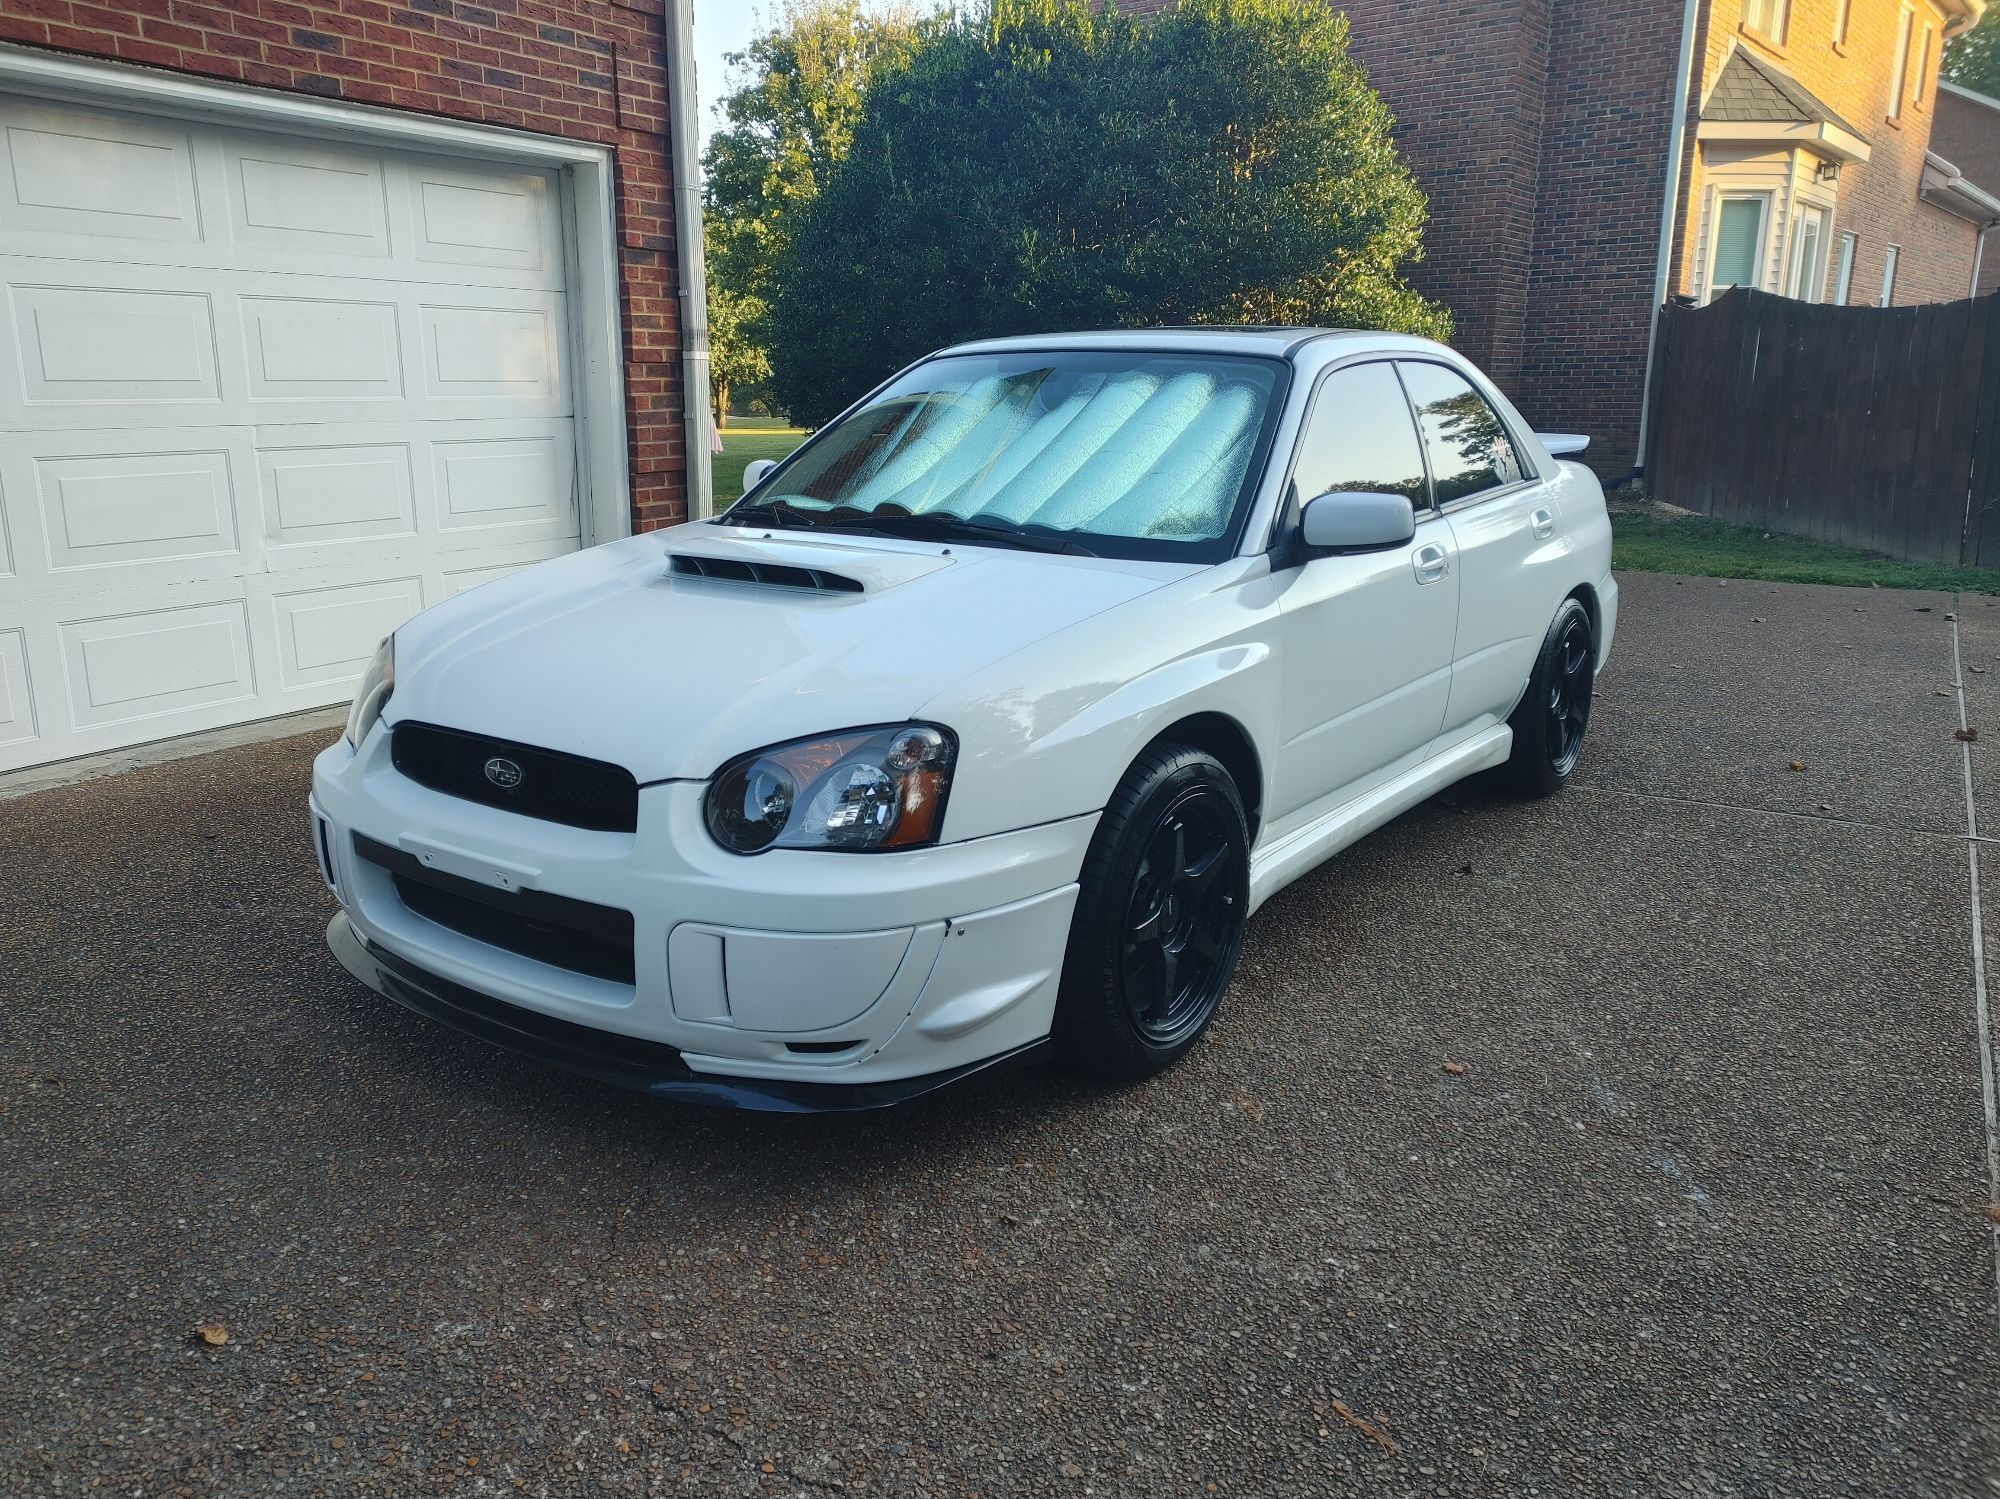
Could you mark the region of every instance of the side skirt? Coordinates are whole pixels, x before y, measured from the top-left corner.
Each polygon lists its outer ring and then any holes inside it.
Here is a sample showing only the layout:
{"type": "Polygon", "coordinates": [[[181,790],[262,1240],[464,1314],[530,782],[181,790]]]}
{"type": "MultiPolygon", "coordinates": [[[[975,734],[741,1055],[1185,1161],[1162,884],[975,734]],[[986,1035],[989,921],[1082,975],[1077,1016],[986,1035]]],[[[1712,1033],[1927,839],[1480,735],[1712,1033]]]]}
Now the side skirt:
{"type": "Polygon", "coordinates": [[[1253,911],[1277,891],[1336,853],[1450,785],[1470,775],[1503,764],[1511,753],[1513,734],[1508,725],[1498,723],[1437,754],[1384,785],[1329,812],[1271,844],[1252,852],[1249,902],[1253,911]]]}

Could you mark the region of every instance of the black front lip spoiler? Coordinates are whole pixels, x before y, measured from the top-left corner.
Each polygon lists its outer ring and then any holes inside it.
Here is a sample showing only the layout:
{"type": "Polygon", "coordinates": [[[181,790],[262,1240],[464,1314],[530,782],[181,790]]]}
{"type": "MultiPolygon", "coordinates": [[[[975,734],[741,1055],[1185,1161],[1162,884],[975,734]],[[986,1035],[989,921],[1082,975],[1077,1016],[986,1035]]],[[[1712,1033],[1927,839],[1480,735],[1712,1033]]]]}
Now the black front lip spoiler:
{"type": "Polygon", "coordinates": [[[791,1113],[867,1112],[894,1106],[983,1074],[994,1074],[1041,1059],[1051,1048],[1047,1039],[978,1062],[915,1078],[851,1084],[732,1077],[694,1072],[673,1046],[579,1025],[511,1004],[426,971],[362,938],[342,912],[335,915],[327,929],[328,946],[344,967],[368,988],[431,1020],[498,1047],[592,1079],[672,1101],[754,1112],[791,1113]]]}

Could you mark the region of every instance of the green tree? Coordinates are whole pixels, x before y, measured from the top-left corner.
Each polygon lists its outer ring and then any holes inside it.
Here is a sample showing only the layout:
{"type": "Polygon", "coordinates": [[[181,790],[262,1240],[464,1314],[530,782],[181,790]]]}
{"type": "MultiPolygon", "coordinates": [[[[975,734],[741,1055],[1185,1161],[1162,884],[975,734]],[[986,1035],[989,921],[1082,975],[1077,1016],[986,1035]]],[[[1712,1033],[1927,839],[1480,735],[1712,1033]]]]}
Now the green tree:
{"type": "Polygon", "coordinates": [[[1390,115],[1348,53],[1347,20],[1320,0],[1188,0],[1147,24],[1076,0],[994,0],[982,14],[939,26],[900,67],[876,74],[848,153],[805,210],[779,263],[770,319],[774,391],[796,419],[818,423],[912,356],[974,336],[1095,326],[1254,321],[1377,327],[1447,336],[1449,317],[1402,282],[1401,267],[1419,257],[1427,203],[1392,146],[1390,115]]]}
{"type": "MultiPolygon", "coordinates": [[[[864,6],[860,0],[786,0],[771,29],[757,36],[745,51],[728,55],[734,86],[719,104],[723,120],[704,152],[705,232],[713,330],[718,320],[714,305],[720,296],[738,348],[758,358],[768,337],[767,306],[777,266],[796,220],[849,148],[869,80],[877,66],[892,65],[914,49],[928,21],[910,4],[864,6]]],[[[754,379],[744,365],[736,365],[738,379],[754,379]]]]}
{"type": "Polygon", "coordinates": [[[1977,92],[1991,96],[2000,96],[2000,9],[1989,9],[1975,29],[1947,44],[1941,65],[1943,74],[1950,81],[1977,92]]]}
{"type": "Polygon", "coordinates": [[[715,272],[715,257],[711,249],[708,255],[707,302],[709,337],[711,394],[718,431],[725,425],[732,392],[762,386],[770,376],[770,363],[762,341],[753,329],[764,310],[762,302],[727,288],[715,272]]]}

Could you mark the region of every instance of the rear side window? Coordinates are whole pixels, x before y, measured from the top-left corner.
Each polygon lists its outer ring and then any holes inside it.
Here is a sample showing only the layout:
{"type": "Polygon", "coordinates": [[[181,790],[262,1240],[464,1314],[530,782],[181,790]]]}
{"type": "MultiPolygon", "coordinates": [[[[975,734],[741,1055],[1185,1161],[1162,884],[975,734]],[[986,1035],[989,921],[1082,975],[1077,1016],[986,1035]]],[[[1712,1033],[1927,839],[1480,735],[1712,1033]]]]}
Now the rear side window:
{"type": "Polygon", "coordinates": [[[1438,504],[1443,505],[1524,479],[1527,474],[1505,426],[1491,404],[1464,378],[1444,366],[1427,363],[1406,363],[1399,366],[1418,416],[1438,504]]]}
{"type": "Polygon", "coordinates": [[[1408,404],[1392,364],[1384,362],[1350,367],[1333,372],[1321,385],[1299,446],[1294,478],[1300,503],[1330,492],[1365,491],[1406,495],[1419,512],[1430,506],[1423,459],[1408,404]]]}

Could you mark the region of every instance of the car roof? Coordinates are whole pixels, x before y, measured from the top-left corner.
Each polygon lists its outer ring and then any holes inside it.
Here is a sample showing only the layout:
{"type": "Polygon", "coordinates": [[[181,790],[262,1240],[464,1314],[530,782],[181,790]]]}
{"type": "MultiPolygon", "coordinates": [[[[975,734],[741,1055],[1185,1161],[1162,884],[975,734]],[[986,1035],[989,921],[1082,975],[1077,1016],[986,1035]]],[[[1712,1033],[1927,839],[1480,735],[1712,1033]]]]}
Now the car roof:
{"type": "Polygon", "coordinates": [[[1194,325],[1137,329],[1106,329],[1010,336],[974,341],[939,350],[938,355],[1046,350],[1100,350],[1206,352],[1291,357],[1307,344],[1348,344],[1372,342],[1387,348],[1408,349],[1434,346],[1423,340],[1370,330],[1338,329],[1274,325],[1194,325]]]}

